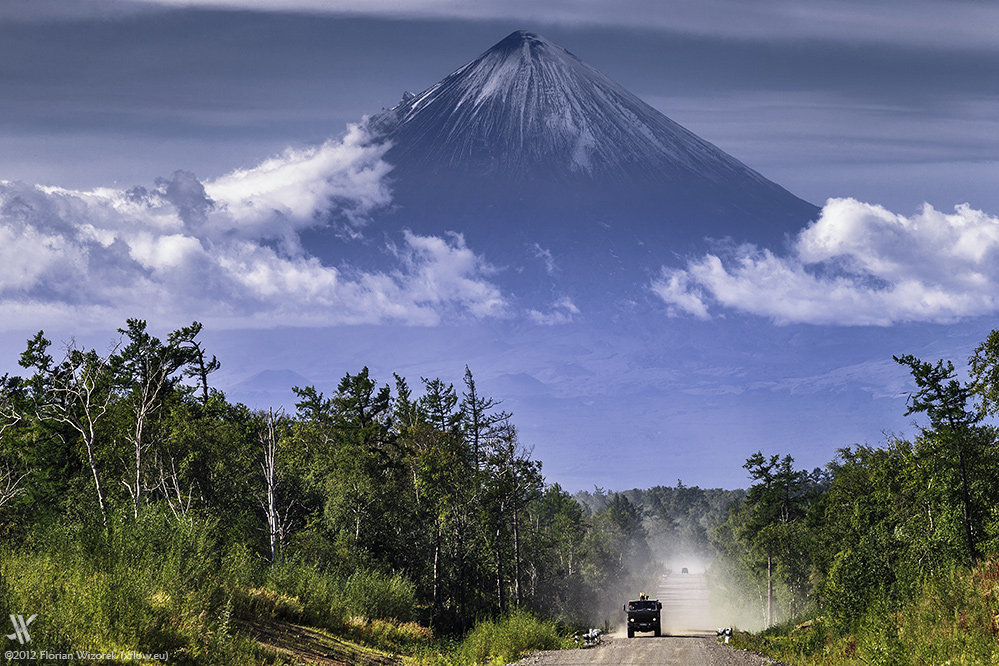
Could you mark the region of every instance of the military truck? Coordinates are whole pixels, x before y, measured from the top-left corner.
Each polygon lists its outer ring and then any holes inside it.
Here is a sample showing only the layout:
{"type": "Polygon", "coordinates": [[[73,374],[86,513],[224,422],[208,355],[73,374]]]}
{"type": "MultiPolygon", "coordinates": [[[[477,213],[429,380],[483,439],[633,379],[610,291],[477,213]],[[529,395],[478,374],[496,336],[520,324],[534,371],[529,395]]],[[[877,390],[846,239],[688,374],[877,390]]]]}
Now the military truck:
{"type": "Polygon", "coordinates": [[[661,636],[661,616],[662,602],[650,599],[643,592],[638,600],[630,601],[622,608],[627,614],[627,633],[629,638],[633,638],[636,631],[646,632],[652,631],[656,637],[661,636]]]}

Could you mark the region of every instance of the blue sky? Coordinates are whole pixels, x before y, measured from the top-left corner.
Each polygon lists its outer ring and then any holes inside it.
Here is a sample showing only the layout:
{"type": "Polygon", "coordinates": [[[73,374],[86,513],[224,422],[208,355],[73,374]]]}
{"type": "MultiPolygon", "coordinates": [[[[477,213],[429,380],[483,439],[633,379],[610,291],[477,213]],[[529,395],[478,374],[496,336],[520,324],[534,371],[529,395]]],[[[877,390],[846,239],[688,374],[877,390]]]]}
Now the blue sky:
{"type": "Polygon", "coordinates": [[[289,381],[331,389],[342,374],[368,364],[376,378],[436,376],[458,383],[468,363],[483,389],[504,399],[549,477],[570,489],[668,484],[743,486],[742,461],[755,451],[790,453],[809,468],[829,461],[838,447],[914,432],[904,413],[906,378],[891,353],[963,360],[996,322],[999,242],[999,8],[976,2],[653,2],[346,2],[235,0],[227,2],[2,2],[0,10],[0,342],[9,366],[33,330],[105,344],[126,316],[139,316],[166,330],[199,318],[224,365],[218,381],[235,397],[262,405],[288,401],[289,381]],[[663,251],[662,269],[643,288],[653,306],[626,326],[595,329],[598,313],[580,313],[569,300],[545,313],[516,312],[489,262],[489,248],[468,247],[461,237],[402,236],[381,271],[365,273],[323,264],[302,249],[301,236],[330,201],[348,201],[352,216],[392,203],[379,153],[347,126],[436,81],[521,27],[539,32],[628,88],[675,120],[823,210],[823,217],[784,247],[713,248],[682,258],[663,251]]]}

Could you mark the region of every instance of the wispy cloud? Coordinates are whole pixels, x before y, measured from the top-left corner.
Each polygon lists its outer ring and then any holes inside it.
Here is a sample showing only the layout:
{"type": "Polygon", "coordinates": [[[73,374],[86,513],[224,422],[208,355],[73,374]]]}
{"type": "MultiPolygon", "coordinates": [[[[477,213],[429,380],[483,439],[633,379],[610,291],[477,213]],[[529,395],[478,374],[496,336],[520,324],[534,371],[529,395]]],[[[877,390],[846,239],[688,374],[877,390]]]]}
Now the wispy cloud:
{"type": "Polygon", "coordinates": [[[527,311],[528,318],[537,324],[546,326],[567,324],[574,321],[575,316],[580,314],[580,310],[569,297],[561,297],[551,304],[547,312],[543,312],[535,309],[531,309],[527,311]]]}
{"type": "Polygon", "coordinates": [[[664,267],[650,287],[666,303],[671,313],[707,319],[726,309],[768,317],[779,323],[803,323],[833,325],[888,325],[905,321],[946,322],[999,311],[999,219],[961,204],[949,215],[925,204],[920,214],[909,217],[895,214],[882,207],[848,199],[830,199],[817,220],[800,233],[788,256],[781,256],[749,244],[692,259],[682,268],[664,267]]]}
{"type": "Polygon", "coordinates": [[[558,270],[558,267],[553,257],[552,252],[548,249],[540,247],[542,246],[535,242],[528,247],[528,250],[531,255],[542,262],[548,276],[555,276],[558,270]]]}
{"type": "Polygon", "coordinates": [[[391,321],[430,326],[449,316],[503,316],[506,305],[501,291],[490,281],[492,268],[457,235],[441,238],[406,233],[390,253],[393,263],[380,272],[350,272],[324,263],[304,250],[298,233],[312,227],[333,225],[347,236],[358,234],[368,214],[392,201],[383,178],[390,168],[380,159],[386,147],[368,144],[361,130],[353,127],[344,138],[307,151],[290,151],[254,167],[203,183],[189,173],[177,172],[148,188],[78,191],[12,182],[0,182],[0,321],[11,330],[74,320],[82,327],[119,323],[126,315],[159,318],[196,317],[217,326],[321,325],[391,321]]]}

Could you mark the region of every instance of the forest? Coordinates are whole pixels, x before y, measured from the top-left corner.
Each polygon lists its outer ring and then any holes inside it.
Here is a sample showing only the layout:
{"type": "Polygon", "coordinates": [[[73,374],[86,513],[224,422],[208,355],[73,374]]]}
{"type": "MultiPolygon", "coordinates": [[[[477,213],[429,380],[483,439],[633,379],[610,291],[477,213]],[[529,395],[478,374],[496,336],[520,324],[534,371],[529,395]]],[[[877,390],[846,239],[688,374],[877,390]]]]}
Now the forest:
{"type": "Polygon", "coordinates": [[[521,612],[557,621],[559,633],[615,617],[621,600],[661,574],[647,543],[639,509],[619,494],[591,513],[556,484],[545,483],[541,463],[519,439],[512,415],[479,391],[468,367],[458,388],[439,379],[421,378],[415,388],[402,376],[381,384],[364,367],[343,376],[331,397],[309,386],[295,388],[295,410],[254,410],[229,402],[210,380],[221,364],[199,340],[199,322],[157,338],[142,320],[130,319],[104,351],[64,343],[58,351],[41,331],[27,342],[16,373],[4,374],[0,391],[0,523],[4,536],[0,564],[2,614],[37,615],[31,631],[34,643],[55,650],[170,652],[172,660],[219,663],[272,659],[246,643],[244,624],[263,616],[309,624],[395,650],[464,636],[476,623],[521,612]]]}
{"type": "Polygon", "coordinates": [[[769,653],[789,664],[999,664],[999,446],[994,418],[999,411],[999,331],[993,331],[974,349],[965,371],[959,372],[951,360],[925,361],[908,354],[892,358],[910,373],[914,389],[908,394],[906,415],[912,415],[920,427],[912,441],[890,434],[880,446],[854,444],[840,449],[824,470],[796,470],[792,455],[753,455],[744,465],[751,483],[744,501],[736,506],[712,535],[717,554],[712,571],[717,589],[729,599],[741,599],[741,617],[755,617],[757,626],[770,628],[740,645],[769,653]]]}
{"type": "Polygon", "coordinates": [[[233,404],[211,382],[220,362],[201,342],[199,322],[156,337],[140,319],[129,319],[101,352],[35,335],[0,384],[0,614],[30,619],[31,644],[59,653],[167,653],[179,663],[286,663],[290,657],[257,638],[278,626],[311,626],[357,644],[430,664],[502,663],[538,647],[569,647],[574,631],[618,622],[622,600],[652,588],[673,567],[693,560],[706,564],[713,604],[738,627],[764,631],[737,640],[792,663],[930,663],[941,655],[972,655],[966,663],[994,663],[999,655],[999,449],[993,418],[999,410],[999,330],[975,349],[965,373],[946,360],[927,362],[907,354],[894,359],[913,376],[907,411],[923,424],[912,442],[890,435],[882,445],[846,445],[824,469],[797,470],[792,455],[758,452],[744,462],[749,486],[744,490],[703,489],[682,484],[612,493],[600,488],[572,494],[547,480],[502,403],[480,392],[468,367],[458,388],[438,378],[372,378],[366,366],[344,375],[330,397],[311,386],[296,387],[294,412],[233,404]],[[906,653],[926,626],[938,627],[925,641],[930,661],[906,653]]]}

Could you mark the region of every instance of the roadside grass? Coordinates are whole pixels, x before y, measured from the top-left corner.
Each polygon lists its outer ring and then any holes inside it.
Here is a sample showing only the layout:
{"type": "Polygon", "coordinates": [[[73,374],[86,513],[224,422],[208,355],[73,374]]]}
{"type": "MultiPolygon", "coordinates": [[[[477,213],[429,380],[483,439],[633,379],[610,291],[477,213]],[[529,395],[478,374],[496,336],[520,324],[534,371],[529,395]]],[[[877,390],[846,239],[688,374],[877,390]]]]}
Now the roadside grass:
{"type": "Polygon", "coordinates": [[[422,666],[468,666],[508,664],[517,661],[527,654],[535,651],[564,649],[576,647],[570,632],[551,620],[541,618],[526,610],[516,609],[496,619],[487,619],[477,622],[474,628],[460,641],[446,641],[430,649],[423,649],[415,654],[416,662],[422,666]]]}
{"type": "Polygon", "coordinates": [[[243,663],[235,655],[245,652],[231,634],[231,603],[224,584],[226,570],[217,548],[215,525],[209,522],[186,521],[169,523],[162,514],[152,512],[133,521],[123,516],[114,517],[107,533],[100,528],[87,530],[78,525],[50,527],[19,546],[5,546],[0,556],[0,610],[4,614],[38,615],[31,627],[32,645],[52,653],[92,652],[100,654],[129,652],[170,654],[170,660],[184,663],[212,657],[213,663],[243,663]]]}
{"type": "Polygon", "coordinates": [[[327,628],[337,630],[349,624],[352,618],[361,617],[372,619],[394,619],[404,623],[415,619],[416,593],[414,584],[397,574],[389,575],[374,571],[357,570],[345,577],[337,573],[324,571],[312,565],[298,562],[286,562],[267,569],[264,573],[264,588],[256,594],[274,599],[275,611],[298,615],[298,619],[327,628]]]}
{"type": "Polygon", "coordinates": [[[490,663],[495,664],[506,664],[517,660],[525,653],[539,650],[556,649],[562,645],[562,641],[553,622],[540,620],[528,612],[518,610],[496,620],[486,620],[478,622],[462,643],[460,653],[468,664],[490,663]]]}
{"type": "Polygon", "coordinates": [[[136,519],[127,512],[113,518],[109,527],[54,526],[38,532],[22,543],[0,545],[0,617],[20,614],[37,616],[30,629],[32,646],[53,653],[121,653],[168,654],[170,663],[230,666],[301,663],[303,657],[294,653],[295,635],[309,633],[305,627],[389,655],[406,655],[409,661],[423,666],[464,666],[511,663],[531,651],[574,647],[570,630],[520,609],[496,619],[483,619],[462,639],[440,638],[414,621],[417,607],[414,585],[403,577],[372,571],[356,571],[346,576],[294,561],[271,567],[244,547],[225,548],[216,521],[192,518],[180,520],[169,514],[149,509],[136,519]],[[253,638],[261,630],[269,636],[271,647],[253,638]]]}
{"type": "Polygon", "coordinates": [[[738,649],[751,651],[777,659],[790,666],[818,664],[849,664],[854,662],[842,660],[846,655],[841,653],[833,657],[830,650],[832,634],[823,617],[816,617],[804,621],[800,620],[774,626],[757,633],[753,633],[735,630],[730,644],[738,649]]]}
{"type": "Polygon", "coordinates": [[[958,569],[926,583],[918,600],[899,609],[888,608],[886,604],[876,604],[850,629],[839,631],[822,617],[772,627],[756,634],[737,631],[732,643],[735,647],[760,653],[779,660],[790,666],[836,665],[921,666],[928,664],[946,664],[950,666],[974,666],[999,663],[999,555],[981,563],[972,570],[958,569]]]}
{"type": "Polygon", "coordinates": [[[126,512],[112,518],[107,532],[101,526],[57,525],[40,530],[21,543],[0,545],[0,617],[37,615],[30,628],[32,646],[53,653],[116,653],[169,654],[169,662],[230,665],[273,663],[283,658],[259,647],[236,629],[241,619],[263,619],[318,627],[355,642],[394,652],[405,652],[433,640],[430,631],[414,623],[415,587],[402,577],[358,570],[346,577],[320,571],[312,566],[287,564],[271,568],[243,547],[228,551],[219,539],[220,530],[215,520],[181,519],[151,508],[136,519],[126,512]]]}

